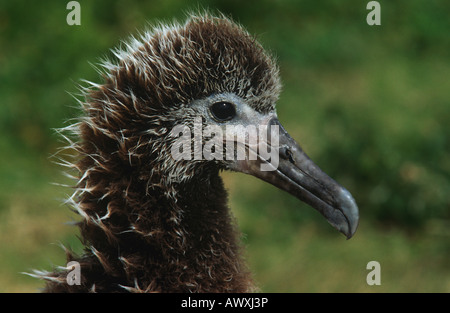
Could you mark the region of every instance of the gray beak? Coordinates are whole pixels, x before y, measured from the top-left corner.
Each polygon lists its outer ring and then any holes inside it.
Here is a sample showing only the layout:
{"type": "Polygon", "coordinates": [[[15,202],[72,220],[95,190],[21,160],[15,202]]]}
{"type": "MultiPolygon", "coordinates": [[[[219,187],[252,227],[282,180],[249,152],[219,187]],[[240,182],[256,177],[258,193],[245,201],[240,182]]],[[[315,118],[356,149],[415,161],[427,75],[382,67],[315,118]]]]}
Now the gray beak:
{"type": "Polygon", "coordinates": [[[330,224],[345,235],[348,239],[352,237],[356,231],[359,220],[359,215],[358,208],[351,194],[344,188],[322,171],[305,153],[298,144],[286,131],[281,125],[277,118],[272,118],[267,122],[269,126],[277,126],[279,131],[277,148],[271,144],[270,136],[269,134],[267,142],[272,149],[278,149],[279,158],[276,167],[274,165],[273,170],[261,170],[261,165],[266,164],[271,162],[257,153],[257,158],[253,160],[249,158],[236,162],[234,169],[257,177],[279,188],[288,192],[317,210],[325,217],[330,224]]]}

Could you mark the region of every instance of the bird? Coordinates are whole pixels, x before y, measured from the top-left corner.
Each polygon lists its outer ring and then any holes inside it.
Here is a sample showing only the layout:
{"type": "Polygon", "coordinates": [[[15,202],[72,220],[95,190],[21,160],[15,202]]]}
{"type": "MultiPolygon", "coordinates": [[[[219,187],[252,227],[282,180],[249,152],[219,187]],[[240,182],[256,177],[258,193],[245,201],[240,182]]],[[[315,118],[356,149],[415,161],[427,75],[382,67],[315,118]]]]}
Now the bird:
{"type": "Polygon", "coordinates": [[[222,171],[240,172],[252,175],[289,193],[319,211],[332,226],[349,238],[355,234],[359,219],[358,207],[350,192],[324,173],[307,155],[281,124],[276,114],[276,105],[281,89],[280,71],[274,56],[265,50],[259,41],[242,26],[223,14],[191,13],[184,22],[159,23],[123,42],[113,50],[111,56],[102,60],[99,70],[102,83],[84,81],[87,85],[80,88],[82,97],[79,101],[83,112],[76,122],[63,129],[74,158],[64,162],[75,179],[74,192],[66,202],[79,216],[78,226],[84,251],[78,254],[65,247],[68,264],[79,264],[79,283],[69,283],[68,275],[73,266],[60,266],[48,271],[35,271],[34,275],[46,281],[42,292],[255,292],[259,289],[245,260],[240,230],[228,205],[228,194],[220,175],[222,171]],[[256,135],[251,131],[240,137],[226,132],[226,127],[235,125],[266,130],[265,147],[277,153],[264,156],[263,149],[249,143],[256,135]],[[223,147],[226,157],[212,158],[202,152],[218,153],[223,147]],[[196,136],[196,127],[209,135],[196,136]],[[245,155],[239,158],[239,150],[245,155]]]}

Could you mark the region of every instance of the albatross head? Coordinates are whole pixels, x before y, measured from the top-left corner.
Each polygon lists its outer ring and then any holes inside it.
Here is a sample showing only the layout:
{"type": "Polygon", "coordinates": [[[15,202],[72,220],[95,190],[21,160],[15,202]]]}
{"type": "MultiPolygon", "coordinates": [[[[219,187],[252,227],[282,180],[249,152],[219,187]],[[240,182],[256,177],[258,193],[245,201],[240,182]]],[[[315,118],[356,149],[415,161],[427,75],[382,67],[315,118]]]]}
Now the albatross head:
{"type": "Polygon", "coordinates": [[[107,133],[121,134],[124,145],[124,157],[129,159],[130,164],[141,163],[143,168],[147,165],[148,175],[159,173],[162,184],[168,185],[186,182],[206,168],[212,167],[222,170],[240,171],[255,176],[284,190],[318,210],[330,224],[349,238],[355,233],[359,219],[358,208],[350,193],[322,171],[305,153],[279,122],[275,107],[281,87],[278,68],[274,60],[255,39],[240,26],[226,18],[204,15],[191,17],[184,25],[162,26],[150,33],[144,34],[142,40],[134,40],[127,44],[125,51],[117,50],[116,55],[120,61],[118,65],[107,64],[107,83],[101,88],[115,91],[114,96],[101,103],[109,129],[107,133]],[[127,141],[130,133],[134,134],[133,141],[127,141]]]}

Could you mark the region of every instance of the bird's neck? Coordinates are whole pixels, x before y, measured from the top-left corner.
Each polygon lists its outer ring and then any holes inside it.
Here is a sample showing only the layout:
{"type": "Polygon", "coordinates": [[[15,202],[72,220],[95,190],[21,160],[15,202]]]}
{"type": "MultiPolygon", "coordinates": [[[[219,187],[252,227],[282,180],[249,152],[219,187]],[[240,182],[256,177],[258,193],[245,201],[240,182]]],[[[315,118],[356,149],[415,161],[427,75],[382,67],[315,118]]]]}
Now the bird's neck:
{"type": "Polygon", "coordinates": [[[158,183],[158,179],[145,182],[125,177],[112,181],[106,176],[103,184],[99,182],[100,177],[95,178],[97,186],[103,185],[105,189],[92,193],[85,193],[80,198],[79,207],[86,216],[80,224],[81,234],[86,246],[86,255],[80,260],[83,282],[86,288],[94,288],[98,291],[107,291],[112,288],[123,289],[131,291],[194,292],[238,292],[253,291],[253,286],[248,269],[243,261],[239,238],[239,233],[227,205],[227,195],[217,169],[180,184],[170,186],[172,191],[169,195],[166,189],[158,183]],[[101,194],[108,195],[102,199],[101,194]]]}

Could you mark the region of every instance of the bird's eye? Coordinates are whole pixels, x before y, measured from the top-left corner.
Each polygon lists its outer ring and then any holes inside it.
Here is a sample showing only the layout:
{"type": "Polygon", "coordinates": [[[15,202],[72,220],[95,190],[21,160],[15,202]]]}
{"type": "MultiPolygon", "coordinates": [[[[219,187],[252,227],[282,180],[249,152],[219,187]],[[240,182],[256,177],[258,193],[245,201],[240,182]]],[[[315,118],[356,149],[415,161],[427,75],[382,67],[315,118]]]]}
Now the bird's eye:
{"type": "Polygon", "coordinates": [[[221,122],[230,120],[236,115],[236,111],[234,106],[233,104],[228,102],[221,101],[215,103],[210,106],[210,110],[214,118],[221,122]]]}

